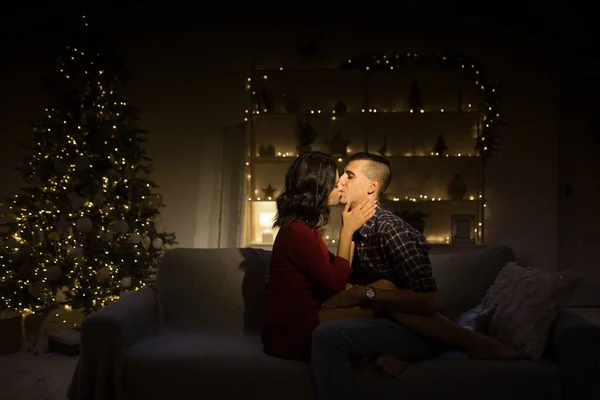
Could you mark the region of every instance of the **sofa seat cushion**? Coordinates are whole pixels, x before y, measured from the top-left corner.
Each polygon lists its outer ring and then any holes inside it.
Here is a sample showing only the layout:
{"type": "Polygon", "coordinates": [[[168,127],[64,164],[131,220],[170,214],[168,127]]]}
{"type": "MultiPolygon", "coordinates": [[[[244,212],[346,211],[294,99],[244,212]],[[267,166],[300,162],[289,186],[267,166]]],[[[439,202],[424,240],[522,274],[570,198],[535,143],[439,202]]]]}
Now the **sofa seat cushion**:
{"type": "Polygon", "coordinates": [[[147,339],[136,344],[127,350],[124,362],[123,380],[128,398],[151,399],[175,399],[202,398],[210,394],[222,399],[233,398],[279,398],[305,399],[314,397],[314,389],[308,364],[277,359],[263,353],[259,337],[244,337],[210,333],[168,333],[147,339]]]}
{"type": "MultiPolygon", "coordinates": [[[[187,334],[169,333],[147,339],[129,348],[125,356],[123,376],[126,395],[130,398],[157,399],[178,398],[202,398],[208,395],[214,395],[221,399],[246,398],[279,399],[313,399],[315,389],[309,364],[277,359],[263,353],[258,337],[243,338],[205,333],[187,334]]],[[[384,377],[371,366],[355,375],[356,398],[399,399],[416,399],[440,397],[447,393],[460,392],[462,400],[483,398],[490,399],[553,399],[561,392],[558,368],[555,364],[545,361],[535,362],[529,361],[509,362],[468,360],[461,352],[449,352],[438,357],[412,364],[400,377],[395,379],[384,377]]]]}
{"type": "Polygon", "coordinates": [[[412,400],[456,397],[462,400],[478,399],[495,400],[519,400],[549,400],[560,399],[561,390],[558,366],[548,361],[524,361],[508,362],[488,360],[475,361],[445,353],[439,357],[414,363],[399,378],[386,378],[374,368],[368,368],[358,374],[355,384],[355,398],[392,399],[412,400]]]}

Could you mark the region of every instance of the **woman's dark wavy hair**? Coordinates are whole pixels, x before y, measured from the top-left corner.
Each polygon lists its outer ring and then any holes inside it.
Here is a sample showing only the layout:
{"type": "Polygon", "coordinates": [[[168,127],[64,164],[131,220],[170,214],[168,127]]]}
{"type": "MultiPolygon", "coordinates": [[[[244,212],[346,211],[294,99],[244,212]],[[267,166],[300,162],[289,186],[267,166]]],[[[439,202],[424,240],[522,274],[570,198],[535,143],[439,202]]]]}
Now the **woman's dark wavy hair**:
{"type": "Polygon", "coordinates": [[[314,151],[299,155],[288,169],[285,179],[285,187],[276,200],[278,210],[273,227],[282,227],[296,220],[301,220],[312,228],[316,228],[326,225],[329,219],[330,209],[328,205],[328,198],[336,183],[336,174],[337,166],[333,157],[321,152],[314,151]]]}

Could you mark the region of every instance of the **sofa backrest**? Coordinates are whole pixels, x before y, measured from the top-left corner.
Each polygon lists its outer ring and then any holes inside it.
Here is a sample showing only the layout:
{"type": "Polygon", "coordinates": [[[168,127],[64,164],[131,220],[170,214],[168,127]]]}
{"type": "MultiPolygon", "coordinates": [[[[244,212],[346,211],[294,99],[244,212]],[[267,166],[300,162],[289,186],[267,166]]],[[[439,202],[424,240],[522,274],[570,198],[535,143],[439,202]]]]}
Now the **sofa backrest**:
{"type": "Polygon", "coordinates": [[[438,289],[438,303],[448,318],[455,319],[466,311],[479,304],[501,269],[509,262],[515,261],[515,254],[511,248],[504,246],[498,246],[483,250],[467,250],[463,252],[430,255],[432,268],[438,289]]]}
{"type": "Polygon", "coordinates": [[[156,285],[163,309],[164,322],[171,328],[189,331],[206,331],[236,335],[259,333],[261,328],[266,278],[270,259],[270,252],[261,249],[243,248],[211,249],[177,248],[165,252],[158,269],[156,285]]]}
{"type": "MultiPolygon", "coordinates": [[[[169,251],[162,257],[157,276],[157,288],[162,304],[165,323],[172,328],[197,331],[207,331],[240,335],[260,334],[264,300],[265,287],[271,252],[266,250],[250,248],[206,249],[176,248],[169,251]]],[[[487,250],[431,255],[433,273],[437,281],[439,304],[447,316],[453,319],[479,303],[503,266],[515,258],[512,249],[503,246],[491,248],[487,250]]]]}

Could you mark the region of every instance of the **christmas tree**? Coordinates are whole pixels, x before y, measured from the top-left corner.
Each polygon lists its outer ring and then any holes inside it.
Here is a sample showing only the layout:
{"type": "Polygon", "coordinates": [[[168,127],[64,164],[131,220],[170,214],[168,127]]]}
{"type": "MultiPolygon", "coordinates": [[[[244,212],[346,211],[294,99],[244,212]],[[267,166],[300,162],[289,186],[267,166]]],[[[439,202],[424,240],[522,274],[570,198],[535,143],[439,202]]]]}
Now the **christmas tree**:
{"type": "Polygon", "coordinates": [[[158,231],[156,221],[162,201],[160,196],[152,191],[158,186],[148,177],[153,168],[143,146],[147,132],[138,127],[135,109],[126,103],[120,95],[125,76],[122,64],[111,52],[106,40],[90,28],[84,16],[82,24],[85,28],[74,35],[75,42],[59,52],[55,72],[48,81],[49,103],[43,118],[33,126],[33,143],[30,154],[20,170],[26,184],[22,191],[4,204],[10,208],[0,235],[0,309],[37,310],[57,301],[57,292],[65,293],[67,302],[74,309],[81,308],[87,315],[117,299],[122,290],[136,290],[144,285],[165,250],[175,242],[175,234],[158,231]]]}

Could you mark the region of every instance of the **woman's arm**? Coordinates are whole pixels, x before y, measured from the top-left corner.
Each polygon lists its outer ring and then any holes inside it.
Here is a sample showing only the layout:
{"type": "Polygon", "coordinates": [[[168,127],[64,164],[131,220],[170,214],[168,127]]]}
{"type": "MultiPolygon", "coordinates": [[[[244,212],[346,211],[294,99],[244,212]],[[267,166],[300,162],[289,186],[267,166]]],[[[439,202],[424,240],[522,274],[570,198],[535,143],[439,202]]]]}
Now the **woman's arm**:
{"type": "Polygon", "coordinates": [[[352,260],[353,243],[352,239],[353,237],[354,231],[347,228],[342,227],[339,238],[337,256],[342,258],[346,260],[350,264],[352,260]]]}
{"type": "Polygon", "coordinates": [[[346,283],[351,270],[349,261],[345,258],[338,255],[330,262],[329,258],[324,255],[323,249],[325,245],[320,236],[306,225],[297,224],[294,228],[289,243],[293,250],[291,256],[296,265],[324,288],[337,293],[345,289],[346,283]]]}

